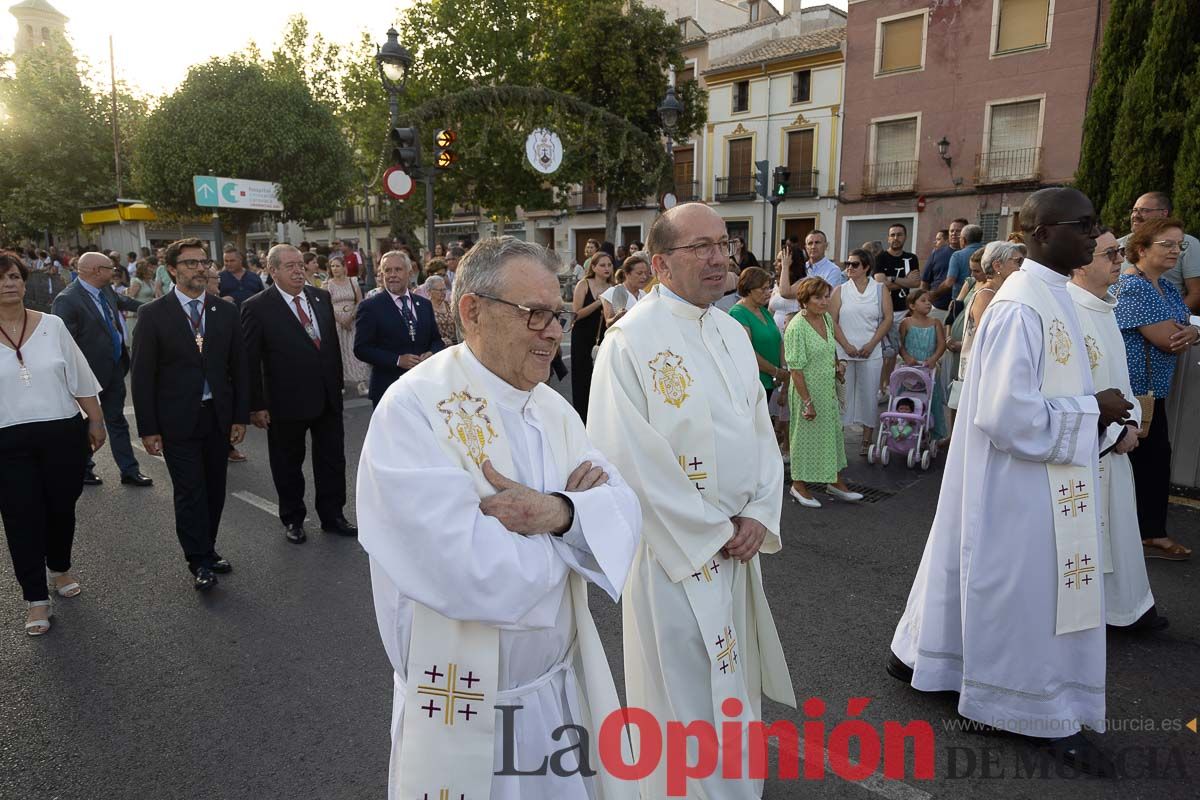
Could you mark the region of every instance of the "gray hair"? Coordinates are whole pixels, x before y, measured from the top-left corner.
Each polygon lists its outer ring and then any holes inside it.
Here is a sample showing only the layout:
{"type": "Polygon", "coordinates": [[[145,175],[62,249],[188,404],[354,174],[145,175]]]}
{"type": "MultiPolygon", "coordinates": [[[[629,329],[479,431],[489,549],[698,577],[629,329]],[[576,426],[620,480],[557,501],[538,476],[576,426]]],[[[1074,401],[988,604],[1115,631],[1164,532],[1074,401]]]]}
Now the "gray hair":
{"type": "Polygon", "coordinates": [[[379,268],[382,270],[385,260],[391,258],[401,258],[408,263],[410,270],[412,267],[412,261],[406,252],[401,250],[389,250],[379,257],[379,268]]]}
{"type": "Polygon", "coordinates": [[[968,224],[962,228],[961,235],[963,242],[969,244],[982,242],[983,238],[983,230],[981,226],[976,224],[968,224]]]}
{"type": "Polygon", "coordinates": [[[560,260],[554,252],[538,244],[523,241],[510,236],[483,238],[463,257],[458,266],[453,284],[451,304],[458,324],[461,329],[458,309],[462,297],[468,294],[498,295],[503,283],[503,269],[510,260],[521,259],[532,261],[556,276],[560,268],[560,260]]]}
{"type": "Polygon", "coordinates": [[[269,268],[273,269],[278,268],[281,262],[281,253],[286,250],[291,250],[299,252],[298,248],[289,244],[278,244],[271,247],[267,255],[267,263],[269,268]]]}
{"type": "Polygon", "coordinates": [[[985,246],[981,261],[981,268],[986,276],[991,277],[996,274],[996,267],[1018,255],[1023,257],[1027,254],[1025,245],[1018,243],[1003,241],[993,241],[985,246]]]}
{"type": "Polygon", "coordinates": [[[426,280],[424,284],[426,291],[437,289],[445,290],[446,286],[445,278],[440,275],[431,275],[426,280]]]}

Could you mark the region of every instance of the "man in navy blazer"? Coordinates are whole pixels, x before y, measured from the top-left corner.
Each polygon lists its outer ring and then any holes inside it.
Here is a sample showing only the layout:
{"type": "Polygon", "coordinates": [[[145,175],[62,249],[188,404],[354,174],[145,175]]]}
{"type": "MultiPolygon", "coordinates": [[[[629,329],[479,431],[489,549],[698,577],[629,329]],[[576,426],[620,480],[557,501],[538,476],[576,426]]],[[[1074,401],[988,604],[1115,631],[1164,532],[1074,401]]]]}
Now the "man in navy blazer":
{"type": "Polygon", "coordinates": [[[369,394],[373,407],[377,406],[386,389],[405,372],[444,347],[437,326],[432,305],[427,299],[415,295],[408,290],[412,266],[407,254],[401,251],[389,251],[380,258],[380,271],[385,290],[362,302],[358,308],[355,325],[354,356],[372,366],[369,394]]]}

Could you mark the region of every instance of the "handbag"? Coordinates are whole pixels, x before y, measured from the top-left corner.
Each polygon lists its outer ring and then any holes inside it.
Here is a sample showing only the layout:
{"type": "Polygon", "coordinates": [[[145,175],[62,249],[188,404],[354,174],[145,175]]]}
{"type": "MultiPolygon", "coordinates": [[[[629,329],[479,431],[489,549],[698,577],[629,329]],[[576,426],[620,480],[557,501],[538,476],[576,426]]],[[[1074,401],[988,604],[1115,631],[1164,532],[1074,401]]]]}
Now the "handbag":
{"type": "Polygon", "coordinates": [[[1149,351],[1149,342],[1143,337],[1146,372],[1147,393],[1143,395],[1135,395],[1141,410],[1141,425],[1138,432],[1138,439],[1146,438],[1149,433],[1151,424],[1154,416],[1155,396],[1151,383],[1152,379],[1152,369],[1149,351]]]}

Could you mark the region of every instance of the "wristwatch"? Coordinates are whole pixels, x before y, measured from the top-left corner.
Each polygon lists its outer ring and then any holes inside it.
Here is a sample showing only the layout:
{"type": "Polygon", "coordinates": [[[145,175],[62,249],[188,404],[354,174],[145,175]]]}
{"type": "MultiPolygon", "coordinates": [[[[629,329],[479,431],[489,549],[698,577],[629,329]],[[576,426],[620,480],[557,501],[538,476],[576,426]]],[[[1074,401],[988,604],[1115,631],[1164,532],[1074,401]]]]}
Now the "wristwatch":
{"type": "Polygon", "coordinates": [[[551,496],[557,497],[561,499],[567,504],[569,516],[566,528],[560,531],[552,531],[551,534],[561,538],[567,532],[573,528],[575,519],[575,508],[573,502],[566,494],[559,492],[551,492],[551,496]]]}

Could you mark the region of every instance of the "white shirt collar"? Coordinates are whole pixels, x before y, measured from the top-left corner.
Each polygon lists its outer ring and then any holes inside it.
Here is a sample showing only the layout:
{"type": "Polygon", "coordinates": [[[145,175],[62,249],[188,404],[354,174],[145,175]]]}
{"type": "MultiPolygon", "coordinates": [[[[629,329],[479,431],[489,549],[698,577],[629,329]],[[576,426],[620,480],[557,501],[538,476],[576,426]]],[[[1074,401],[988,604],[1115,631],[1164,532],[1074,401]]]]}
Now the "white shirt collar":
{"type": "Polygon", "coordinates": [[[201,294],[199,298],[192,298],[181,292],[177,285],[173,290],[173,292],[186,311],[189,307],[189,304],[194,300],[199,301],[202,308],[205,301],[205,294],[201,294]]]}
{"type": "Polygon", "coordinates": [[[1072,281],[1067,284],[1067,289],[1074,302],[1086,308],[1103,313],[1114,313],[1118,300],[1107,293],[1104,298],[1098,297],[1088,290],[1072,281]]]}
{"type": "Polygon", "coordinates": [[[307,298],[302,290],[296,295],[291,294],[284,290],[276,282],[275,287],[290,305],[291,305],[296,297],[301,297],[307,305],[307,298]]]}
{"type": "Polygon", "coordinates": [[[520,412],[525,410],[533,395],[533,391],[522,391],[501,378],[484,365],[471,350],[467,344],[463,342],[464,359],[482,379],[488,396],[493,399],[501,406],[520,412]]]}
{"type": "Polygon", "coordinates": [[[409,292],[407,287],[404,292],[400,294],[393,293],[389,290],[385,290],[391,297],[394,303],[399,301],[402,298],[409,297],[409,292]]]}
{"type": "Polygon", "coordinates": [[[1060,288],[1065,286],[1069,281],[1068,277],[1045,266],[1027,257],[1023,261],[1021,269],[1037,277],[1044,282],[1051,286],[1060,288]]]}

